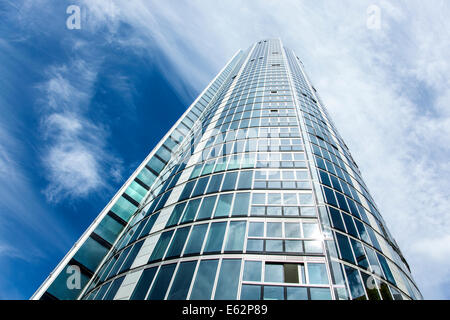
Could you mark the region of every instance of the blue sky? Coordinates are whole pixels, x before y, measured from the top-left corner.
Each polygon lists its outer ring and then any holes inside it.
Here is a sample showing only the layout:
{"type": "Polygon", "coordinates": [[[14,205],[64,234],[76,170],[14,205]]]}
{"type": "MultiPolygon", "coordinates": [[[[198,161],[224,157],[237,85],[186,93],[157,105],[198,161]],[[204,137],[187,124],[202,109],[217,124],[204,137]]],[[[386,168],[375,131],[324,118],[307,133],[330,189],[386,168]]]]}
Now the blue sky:
{"type": "Polygon", "coordinates": [[[450,6],[446,0],[420,1],[290,1],[229,1],[222,3],[207,1],[98,1],[3,0],[0,6],[0,197],[0,299],[28,299],[122,184],[198,94],[237,50],[263,38],[278,37],[299,56],[360,168],[381,212],[409,263],[420,288],[426,298],[449,299],[450,295],[449,179],[450,175],[450,69],[449,54],[450,6]],[[68,30],[66,8],[72,4],[79,5],[82,13],[81,30],[68,30]],[[380,8],[380,29],[367,28],[368,9],[372,4],[380,8]]]}

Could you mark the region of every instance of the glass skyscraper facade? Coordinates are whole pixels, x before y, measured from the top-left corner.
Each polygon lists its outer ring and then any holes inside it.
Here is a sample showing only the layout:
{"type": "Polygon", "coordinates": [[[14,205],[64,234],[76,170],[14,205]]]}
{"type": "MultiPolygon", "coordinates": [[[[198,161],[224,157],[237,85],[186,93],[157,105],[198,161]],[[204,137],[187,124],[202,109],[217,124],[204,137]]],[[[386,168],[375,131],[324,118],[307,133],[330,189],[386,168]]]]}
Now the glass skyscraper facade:
{"type": "Polygon", "coordinates": [[[397,300],[422,298],[399,248],[386,226],[345,143],[339,134],[297,56],[277,39],[267,39],[253,44],[247,51],[238,51],[187,110],[128,180],[34,295],[32,299],[182,299],[254,299],[305,300],[380,299],[397,300]]]}

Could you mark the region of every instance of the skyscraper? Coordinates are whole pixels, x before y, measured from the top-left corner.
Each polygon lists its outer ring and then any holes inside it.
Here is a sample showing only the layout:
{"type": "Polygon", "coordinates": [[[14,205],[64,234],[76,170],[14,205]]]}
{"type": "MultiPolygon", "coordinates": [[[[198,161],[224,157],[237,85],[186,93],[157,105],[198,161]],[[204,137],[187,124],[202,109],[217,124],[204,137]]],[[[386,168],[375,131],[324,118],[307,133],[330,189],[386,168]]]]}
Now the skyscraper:
{"type": "Polygon", "coordinates": [[[411,276],[409,267],[379,212],[344,141],[340,136],[297,56],[277,39],[257,41],[247,51],[238,51],[187,110],[128,180],[34,295],[33,299],[332,299],[422,299],[421,295],[411,276]]]}

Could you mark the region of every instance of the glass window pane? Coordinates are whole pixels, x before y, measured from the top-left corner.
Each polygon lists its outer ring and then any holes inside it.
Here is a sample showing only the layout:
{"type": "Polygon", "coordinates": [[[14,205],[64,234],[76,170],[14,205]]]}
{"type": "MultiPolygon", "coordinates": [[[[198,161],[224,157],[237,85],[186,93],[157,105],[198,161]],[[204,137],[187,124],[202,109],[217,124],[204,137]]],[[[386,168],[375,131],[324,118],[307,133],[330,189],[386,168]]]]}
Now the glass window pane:
{"type": "Polygon", "coordinates": [[[247,216],[248,214],[248,210],[250,197],[250,193],[237,193],[236,196],[232,212],[232,216],[247,216]]]}
{"type": "Polygon", "coordinates": [[[246,261],[244,267],[243,281],[261,281],[261,274],[262,262],[260,261],[246,261]]]}
{"type": "Polygon", "coordinates": [[[170,246],[166,255],[165,258],[178,257],[179,257],[184,246],[190,229],[190,225],[189,227],[185,227],[176,229],[176,231],[170,246]]]}
{"type": "Polygon", "coordinates": [[[225,177],[222,187],[221,191],[230,191],[235,189],[235,186],[237,178],[238,172],[228,172],[225,177]]]}
{"type": "Polygon", "coordinates": [[[244,242],[246,227],[246,221],[234,221],[230,222],[228,233],[227,240],[224,251],[242,251],[244,242]]]}
{"type": "Polygon", "coordinates": [[[191,300],[210,300],[216,274],[218,264],[218,260],[201,260],[200,263],[190,297],[191,300]]]}
{"type": "Polygon", "coordinates": [[[325,264],[319,263],[308,263],[307,268],[308,266],[309,282],[311,284],[328,284],[328,277],[326,269],[325,264]]]}
{"type": "Polygon", "coordinates": [[[103,300],[113,300],[115,295],[117,292],[125,277],[126,276],[122,276],[122,277],[115,279],[112,284],[109,288],[108,292],[103,298],[103,300]]]}
{"type": "Polygon", "coordinates": [[[306,240],[302,243],[304,243],[305,253],[321,253],[323,252],[322,243],[321,241],[306,240]]]}
{"type": "Polygon", "coordinates": [[[264,286],[263,289],[263,299],[266,300],[284,300],[284,287],[272,286],[264,286]]]}
{"type": "Polygon", "coordinates": [[[267,237],[282,237],[282,223],[274,222],[268,222],[267,225],[267,231],[266,233],[267,237]]]}
{"type": "Polygon", "coordinates": [[[166,292],[174,271],[177,264],[170,264],[161,266],[151,290],[147,300],[163,300],[165,296],[166,292]]]}
{"type": "Polygon", "coordinates": [[[144,300],[151,283],[157,270],[157,267],[151,267],[153,268],[145,269],[143,272],[131,296],[130,300],[144,300]]]}
{"type": "Polygon", "coordinates": [[[170,240],[174,231],[172,229],[171,231],[163,232],[158,240],[157,244],[156,244],[151,256],[149,260],[149,262],[157,260],[162,259],[170,240]]]}
{"type": "Polygon", "coordinates": [[[285,251],[288,253],[296,253],[298,254],[303,253],[303,249],[302,242],[301,240],[285,240],[285,251]]]}
{"type": "Polygon", "coordinates": [[[319,238],[320,236],[320,231],[317,223],[303,223],[303,233],[305,238],[319,238]]]}
{"type": "Polygon", "coordinates": [[[178,204],[174,207],[170,217],[167,222],[166,227],[173,226],[177,224],[178,224],[179,221],[185,206],[187,203],[188,202],[184,202],[178,204]]]}
{"type": "Polygon", "coordinates": [[[308,295],[307,288],[303,287],[287,287],[287,300],[308,300],[308,295]]]}
{"type": "Polygon", "coordinates": [[[328,288],[310,288],[311,301],[312,300],[330,300],[332,299],[330,289],[328,288]]]}
{"type": "Polygon", "coordinates": [[[221,194],[219,198],[217,206],[215,210],[214,217],[221,217],[228,216],[230,211],[232,201],[233,197],[233,194],[221,194]]]}
{"type": "Polygon", "coordinates": [[[264,248],[264,240],[254,239],[248,239],[247,241],[247,245],[246,252],[262,252],[264,248]]]}
{"type": "Polygon", "coordinates": [[[204,198],[197,217],[197,220],[205,219],[209,219],[211,216],[213,211],[217,196],[209,196],[211,197],[206,197],[204,198]]]}
{"type": "Polygon", "coordinates": [[[197,212],[197,210],[200,204],[201,199],[190,200],[189,202],[182,218],[181,223],[189,222],[193,221],[197,212]]]}
{"type": "Polygon", "coordinates": [[[242,171],[240,174],[239,180],[237,188],[239,190],[247,189],[251,189],[252,185],[253,175],[253,171],[242,171]]]}
{"type": "Polygon", "coordinates": [[[299,283],[299,278],[298,265],[296,264],[284,264],[284,278],[286,283],[299,283]]]}
{"type": "Polygon", "coordinates": [[[185,300],[187,296],[190,284],[196,267],[197,261],[190,261],[181,263],[180,264],[173,282],[167,300],[185,300]]]}
{"type": "Polygon", "coordinates": [[[283,240],[265,240],[266,246],[266,251],[269,252],[283,252],[283,240]]]}
{"type": "Polygon", "coordinates": [[[200,253],[204,239],[208,226],[208,224],[202,224],[200,225],[195,225],[192,230],[187,244],[184,252],[183,255],[184,256],[191,254],[196,254],[200,253]]]}
{"type": "Polygon", "coordinates": [[[336,233],[336,237],[338,241],[338,245],[339,245],[341,259],[342,259],[348,262],[355,264],[355,263],[351,248],[347,237],[338,233],[336,233]]]}
{"type": "Polygon", "coordinates": [[[265,266],[265,277],[264,281],[267,282],[284,282],[284,269],[282,264],[276,264],[266,263],[265,266]]]}
{"type": "Polygon", "coordinates": [[[222,248],[222,245],[226,228],[227,223],[225,222],[220,222],[216,223],[212,223],[210,229],[208,233],[207,241],[205,246],[204,253],[207,253],[220,252],[222,248]]]}
{"type": "Polygon", "coordinates": [[[366,300],[365,292],[360,278],[358,270],[355,269],[348,266],[344,265],[344,268],[347,276],[348,282],[348,283],[352,297],[353,300],[366,300]]]}
{"type": "Polygon", "coordinates": [[[300,228],[300,224],[298,223],[285,223],[285,230],[286,238],[299,238],[301,237],[300,228]]]}
{"type": "Polygon", "coordinates": [[[200,179],[199,178],[195,188],[193,193],[192,193],[191,197],[195,197],[204,194],[209,178],[209,175],[208,177],[204,177],[200,179]]]}
{"type": "Polygon", "coordinates": [[[214,300],[232,300],[236,299],[237,292],[239,281],[239,277],[241,264],[241,260],[237,259],[223,259],[221,266],[218,280],[214,300]]]}
{"type": "Polygon", "coordinates": [[[223,174],[216,174],[218,175],[213,175],[207,189],[207,193],[214,193],[219,191],[220,190],[220,186],[223,178],[223,174]]]}
{"type": "Polygon", "coordinates": [[[261,286],[251,285],[243,285],[241,289],[241,294],[240,299],[243,300],[260,300],[261,298],[261,286]]]}
{"type": "Polygon", "coordinates": [[[264,223],[262,222],[250,222],[248,236],[251,237],[263,237],[264,235],[264,223]]]}

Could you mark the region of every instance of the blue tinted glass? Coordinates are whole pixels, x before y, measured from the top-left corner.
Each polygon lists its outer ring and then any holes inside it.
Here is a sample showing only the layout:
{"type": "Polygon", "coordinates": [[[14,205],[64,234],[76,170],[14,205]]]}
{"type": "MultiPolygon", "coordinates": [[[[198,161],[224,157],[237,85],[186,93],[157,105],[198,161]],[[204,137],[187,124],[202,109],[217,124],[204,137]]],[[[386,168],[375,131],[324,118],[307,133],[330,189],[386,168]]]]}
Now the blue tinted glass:
{"type": "Polygon", "coordinates": [[[253,175],[253,171],[242,171],[240,174],[237,189],[240,190],[247,189],[251,189],[252,185],[253,175]]]}
{"type": "Polygon", "coordinates": [[[264,247],[264,240],[254,239],[248,239],[247,242],[247,246],[246,251],[249,252],[259,252],[263,251],[264,247]]]}
{"type": "Polygon", "coordinates": [[[241,294],[240,299],[243,300],[260,300],[261,298],[261,286],[249,285],[243,285],[241,289],[241,294]]]}
{"type": "Polygon", "coordinates": [[[287,300],[308,300],[308,295],[307,288],[303,287],[287,287],[287,300]]]}
{"type": "Polygon", "coordinates": [[[330,300],[332,299],[330,289],[328,288],[310,288],[311,301],[312,300],[330,300]]]}
{"type": "Polygon", "coordinates": [[[165,257],[166,259],[168,258],[175,257],[179,257],[186,241],[190,228],[191,227],[184,227],[182,228],[178,228],[176,231],[170,246],[165,257]]]}
{"type": "Polygon", "coordinates": [[[361,243],[353,239],[350,239],[350,240],[356,260],[359,266],[364,267],[362,268],[368,269],[368,263],[363,247],[361,243]]]}
{"type": "Polygon", "coordinates": [[[248,210],[250,197],[250,193],[237,193],[236,196],[232,212],[232,216],[247,216],[248,214],[248,210]]]}
{"type": "Polygon", "coordinates": [[[162,233],[154,249],[150,258],[149,257],[149,262],[157,260],[162,259],[163,256],[166,250],[173,233],[173,230],[162,233]]]}
{"type": "Polygon", "coordinates": [[[308,263],[308,267],[309,281],[310,284],[328,284],[328,277],[326,269],[325,264],[319,263],[308,263]]]}
{"type": "Polygon", "coordinates": [[[264,223],[262,222],[250,222],[248,236],[251,237],[263,237],[264,235],[264,223]]]}
{"type": "Polygon", "coordinates": [[[233,194],[221,194],[219,198],[218,203],[215,210],[214,217],[221,217],[228,216],[230,211],[232,200],[233,198],[233,194]]]}
{"type": "Polygon", "coordinates": [[[261,281],[261,274],[262,262],[260,261],[246,261],[244,267],[243,281],[261,281]]]}
{"type": "Polygon", "coordinates": [[[235,189],[235,186],[237,178],[238,172],[228,172],[225,177],[222,187],[222,191],[230,191],[235,189]]]}
{"type": "Polygon", "coordinates": [[[353,300],[366,300],[365,292],[360,278],[358,270],[355,269],[345,265],[344,267],[347,277],[350,290],[352,297],[353,300]]]}
{"type": "Polygon", "coordinates": [[[211,217],[214,207],[216,200],[216,196],[209,196],[211,197],[206,197],[204,198],[197,217],[197,220],[205,219],[209,219],[211,217]]]}
{"type": "Polygon", "coordinates": [[[385,258],[381,254],[377,253],[378,258],[385,275],[387,280],[394,284],[395,285],[396,283],[389,266],[385,258]]]}
{"type": "Polygon", "coordinates": [[[332,189],[325,187],[323,187],[324,193],[326,200],[327,203],[337,207],[337,203],[335,197],[334,198],[334,193],[332,189]]]}
{"type": "Polygon", "coordinates": [[[221,250],[225,232],[227,223],[225,222],[220,222],[216,223],[212,223],[210,229],[208,233],[207,241],[205,246],[204,253],[220,252],[221,250]]]}
{"type": "Polygon", "coordinates": [[[200,263],[190,297],[191,300],[210,300],[217,268],[218,264],[218,260],[201,260],[200,263]]]}
{"type": "Polygon", "coordinates": [[[267,282],[284,282],[284,269],[282,264],[274,264],[266,263],[265,266],[265,277],[264,281],[267,282]]]}
{"type": "Polygon", "coordinates": [[[282,252],[283,250],[283,240],[265,240],[266,247],[266,251],[271,252],[282,252]]]}
{"type": "Polygon", "coordinates": [[[143,272],[136,286],[130,299],[131,300],[141,300],[145,299],[145,297],[152,281],[157,270],[157,267],[151,267],[153,268],[145,269],[143,272]]]}
{"type": "Polygon", "coordinates": [[[266,233],[267,237],[282,237],[282,223],[276,222],[268,222],[267,225],[267,231],[266,233]]]}
{"type": "Polygon", "coordinates": [[[204,239],[208,226],[208,224],[202,224],[200,225],[195,225],[192,230],[187,244],[183,255],[196,254],[200,253],[200,252],[204,239]]]}
{"type": "Polygon", "coordinates": [[[204,177],[200,179],[199,179],[193,192],[191,196],[191,197],[195,197],[203,194],[205,191],[209,179],[209,175],[208,177],[204,177]]]}
{"type": "Polygon", "coordinates": [[[146,300],[163,300],[165,296],[166,292],[174,271],[177,264],[170,264],[161,266],[151,290],[146,300]]]}
{"type": "Polygon", "coordinates": [[[338,243],[340,251],[340,255],[342,259],[351,263],[355,264],[355,263],[350,245],[347,237],[336,232],[336,236],[338,243]]]}
{"type": "Polygon", "coordinates": [[[264,286],[263,289],[263,299],[266,300],[284,300],[284,287],[272,286],[264,286]]]}
{"type": "Polygon", "coordinates": [[[229,226],[227,240],[224,251],[242,251],[244,242],[246,225],[246,221],[232,221],[229,226]]]}
{"type": "Polygon", "coordinates": [[[223,176],[223,174],[219,174],[217,175],[213,175],[207,189],[207,193],[214,193],[219,191],[223,176]]]}
{"type": "Polygon", "coordinates": [[[182,223],[189,222],[193,221],[197,212],[198,208],[200,204],[201,199],[190,200],[189,202],[183,216],[181,221],[182,223]]]}
{"type": "Polygon", "coordinates": [[[180,264],[173,282],[167,299],[170,300],[185,300],[187,296],[190,284],[196,267],[197,261],[190,261],[188,262],[184,262],[180,264]]]}
{"type": "Polygon", "coordinates": [[[170,217],[167,222],[166,227],[173,226],[177,224],[178,224],[179,221],[182,213],[187,202],[182,202],[184,203],[177,204],[174,208],[172,212],[170,217]]]}
{"type": "Polygon", "coordinates": [[[237,292],[239,281],[239,277],[241,264],[241,260],[235,259],[223,259],[221,266],[218,280],[214,300],[232,300],[236,299],[237,292]]]}
{"type": "Polygon", "coordinates": [[[356,229],[353,223],[353,218],[349,215],[344,213],[342,214],[343,218],[343,219],[347,228],[348,233],[356,238],[358,238],[359,237],[357,233],[356,229]]]}
{"type": "Polygon", "coordinates": [[[114,299],[114,297],[123,281],[125,277],[126,276],[122,276],[122,277],[115,279],[111,286],[109,288],[108,292],[103,298],[103,300],[110,300],[114,299]]]}

